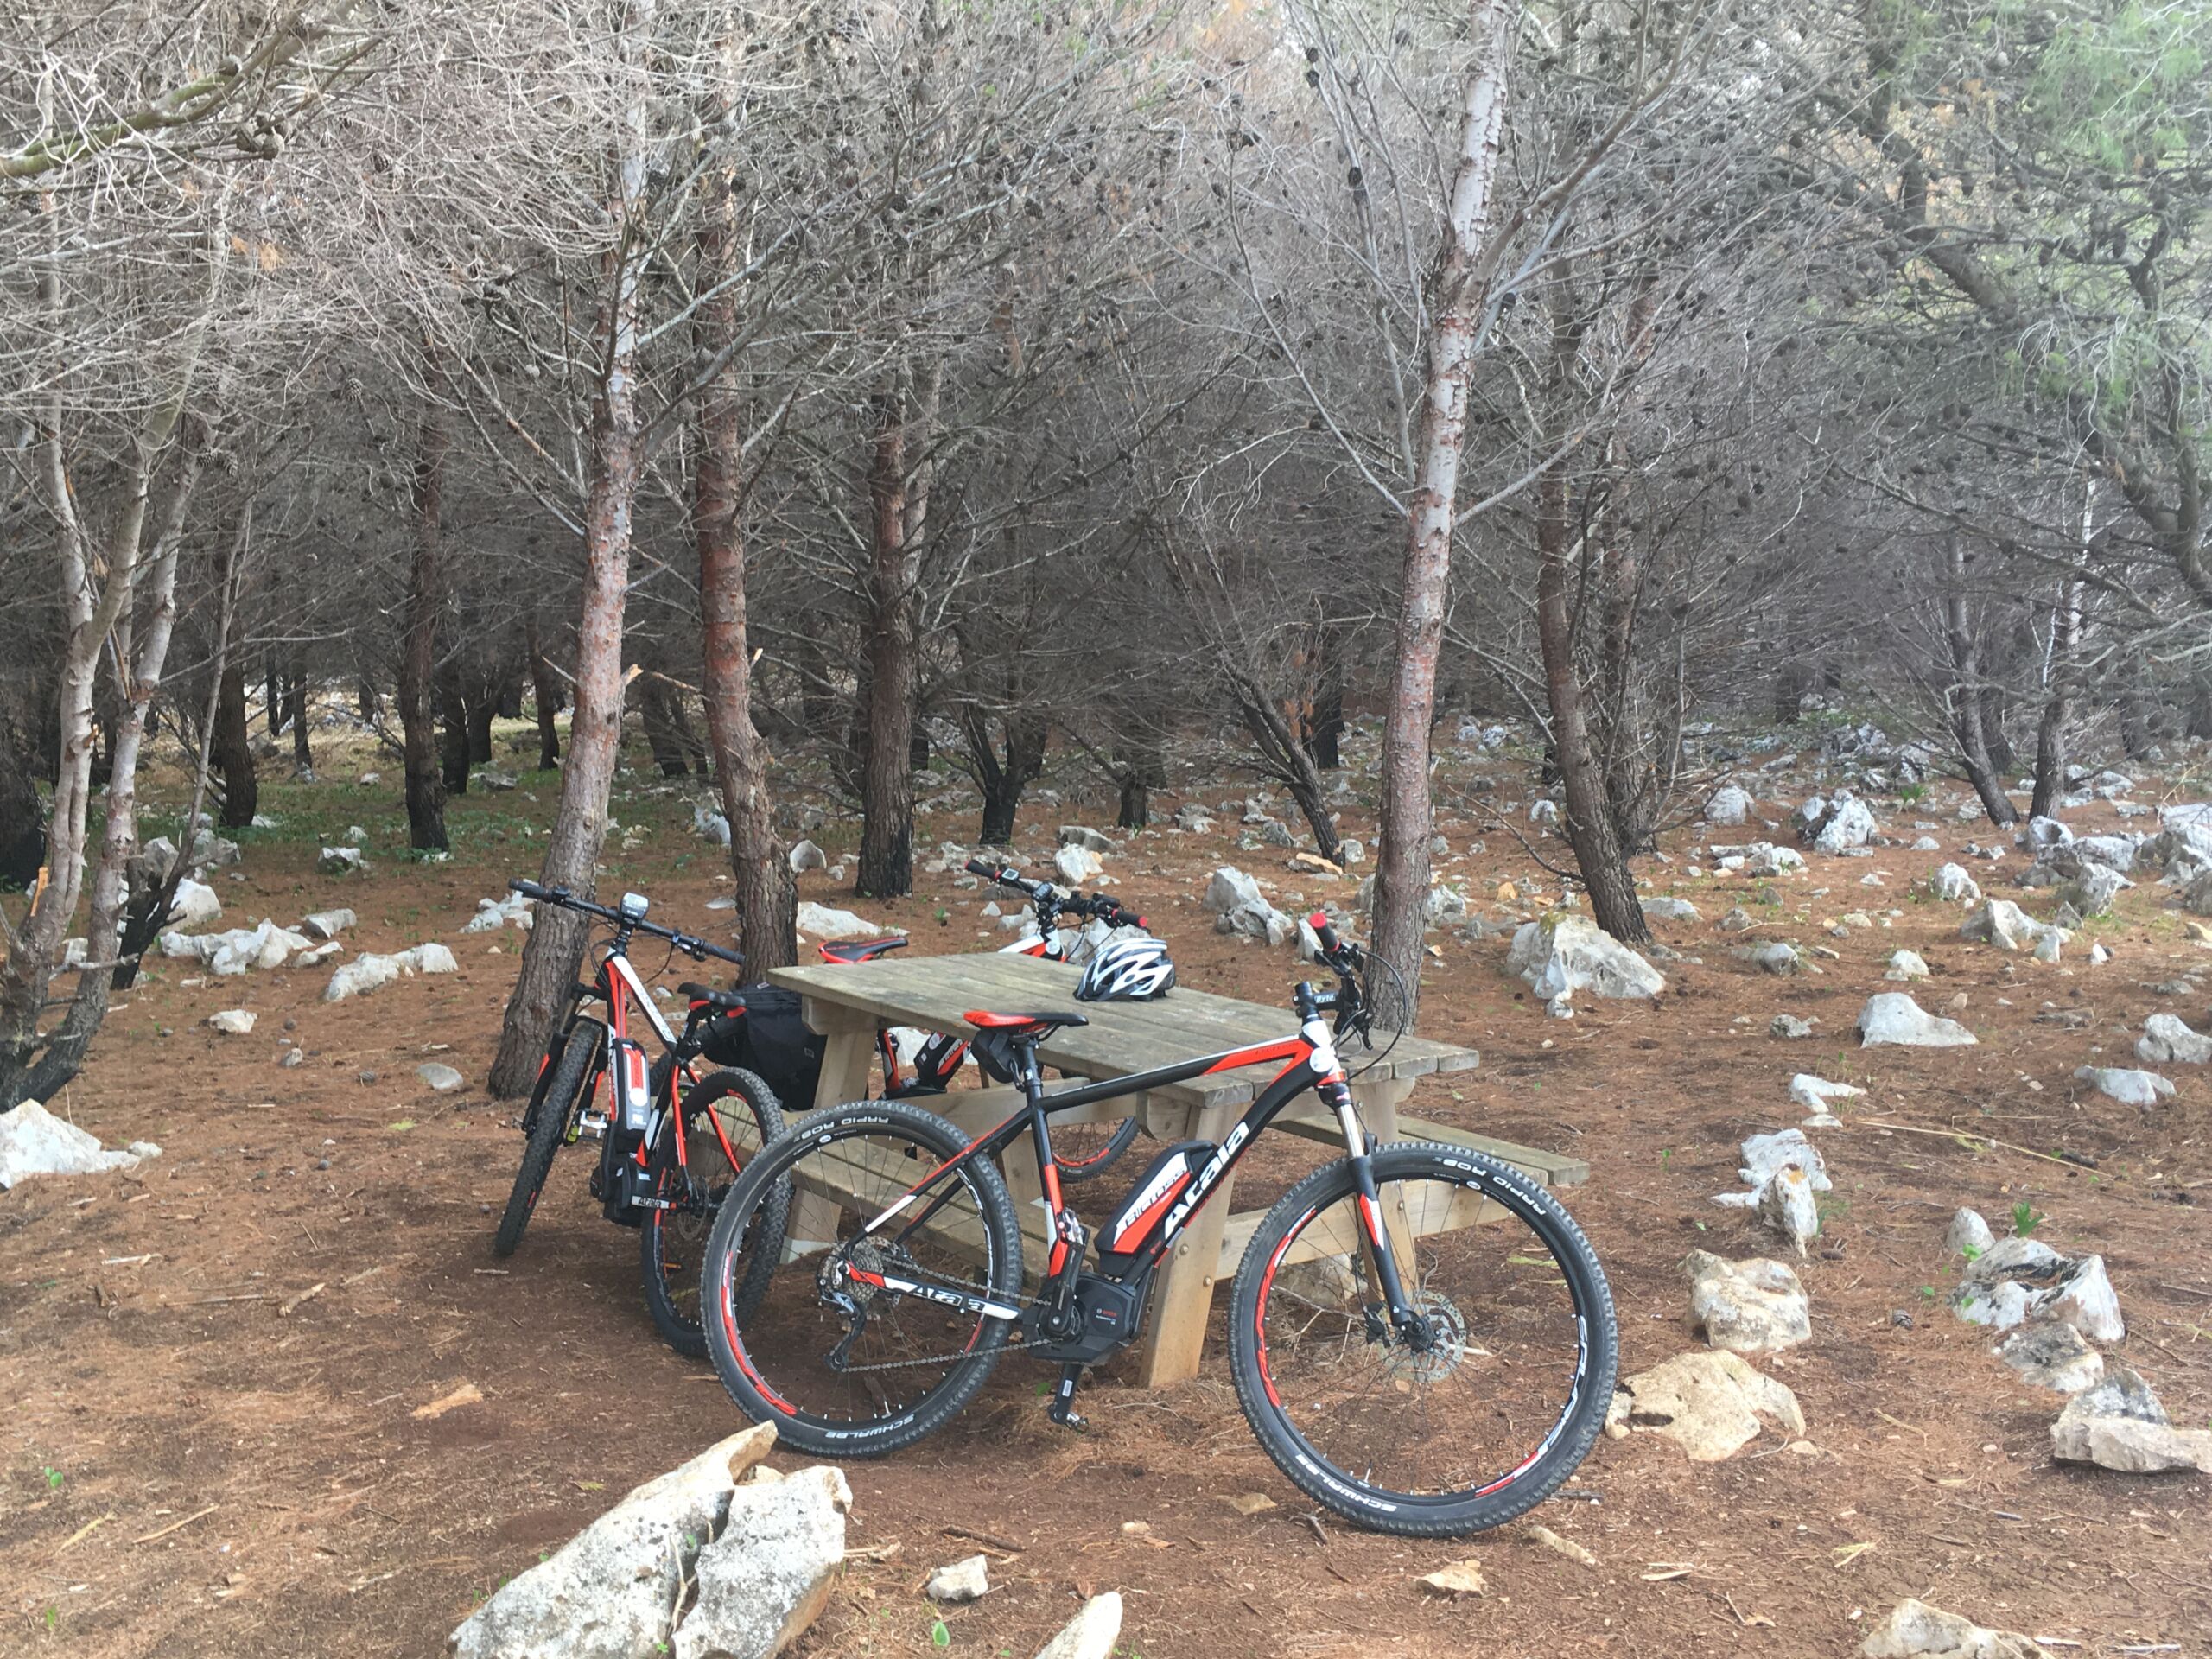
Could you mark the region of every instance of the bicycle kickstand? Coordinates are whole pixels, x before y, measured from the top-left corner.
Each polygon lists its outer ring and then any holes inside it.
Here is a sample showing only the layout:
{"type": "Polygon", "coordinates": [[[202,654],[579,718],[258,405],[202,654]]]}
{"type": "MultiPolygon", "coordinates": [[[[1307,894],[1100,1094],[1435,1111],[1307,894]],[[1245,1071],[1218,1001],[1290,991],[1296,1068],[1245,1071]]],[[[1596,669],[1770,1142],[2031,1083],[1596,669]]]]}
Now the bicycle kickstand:
{"type": "Polygon", "coordinates": [[[1072,1409],[1072,1400],[1085,1368],[1082,1363],[1071,1362],[1064,1364],[1052,1401],[1048,1409],[1048,1416],[1056,1424],[1081,1433],[1088,1427],[1087,1419],[1072,1409]]]}

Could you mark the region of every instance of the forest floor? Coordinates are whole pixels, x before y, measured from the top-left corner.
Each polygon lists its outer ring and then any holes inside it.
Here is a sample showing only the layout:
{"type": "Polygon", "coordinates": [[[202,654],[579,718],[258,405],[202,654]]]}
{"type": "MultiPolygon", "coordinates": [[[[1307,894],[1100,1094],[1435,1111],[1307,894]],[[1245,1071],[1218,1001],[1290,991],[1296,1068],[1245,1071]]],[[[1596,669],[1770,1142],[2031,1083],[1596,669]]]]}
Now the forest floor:
{"type": "MultiPolygon", "coordinates": [[[[1942,788],[1916,808],[1877,803],[1889,833],[1939,819],[1942,853],[1887,847],[1773,882],[1686,874],[1697,829],[1671,834],[1651,890],[1693,899],[1704,918],[1656,925],[1681,960],[1656,1002],[1590,1002],[1561,1022],[1500,971],[1508,939],[1440,933],[1422,1001],[1424,1034],[1479,1048],[1478,1071],[1422,1084],[1409,1109],[1441,1122],[1580,1155],[1593,1173],[1565,1197],[1605,1261],[1620,1304],[1624,1375],[1696,1347],[1677,1264],[1690,1248],[1764,1255],[1773,1241],[1708,1198],[1734,1186],[1738,1141],[1800,1120],[1784,1090],[1799,1070],[1867,1087],[1818,1138],[1835,1182],[1807,1282],[1813,1341],[1760,1365],[1797,1393],[1814,1454],[1770,1433],[1724,1464],[1694,1465],[1657,1435],[1600,1440],[1569,1491],[1535,1517],[1595,1553],[1588,1568],[1506,1530],[1459,1543],[1409,1543],[1318,1522],[1252,1440],[1214,1342],[1195,1382],[1146,1392],[1126,1362],[1094,1376],[1081,1438],[1046,1422],[1037,1369],[1011,1359],[957,1425],[893,1460],[852,1466],[851,1546],[897,1552],[850,1564],[800,1653],[1029,1655],[1091,1592],[1121,1590],[1130,1659],[1395,1654],[1845,1656],[1905,1595],[2085,1655],[2212,1650],[2212,1488],[2198,1475],[2137,1478],[2053,1464],[2047,1432],[2061,1400],[2022,1384],[1946,1306],[1945,1224],[1961,1204],[2003,1222],[2026,1204],[2058,1249],[2104,1255],[2131,1329],[2118,1353],[2152,1380],[2177,1424],[2212,1423],[2212,1093],[2199,1068],[2170,1067],[2178,1095],[2147,1114],[2085,1091],[2076,1065],[2128,1064],[2144,1016],[2164,1008],[2202,1026],[2206,1003],[2151,988],[2212,962],[2146,884],[2050,966],[1958,940],[1959,914],[1916,887],[1988,825],[1958,822],[1942,788]],[[1859,1050],[1853,1023],[1897,947],[1927,957],[1931,1012],[1963,994],[1977,1048],[1859,1050]],[[1818,976],[1766,978],[1732,957],[1714,923],[1740,900],[1770,937],[1834,948],[1818,976]],[[956,1526],[1001,1539],[985,1600],[939,1613],[918,1591],[927,1570],[975,1549],[956,1526]],[[1491,1586],[1484,1600],[1440,1601],[1419,1576],[1471,1554],[1491,1586]],[[2086,1030],[2031,1023],[2046,1003],[2090,1011],[2086,1030]],[[1767,1035],[1782,1011],[1820,1021],[1808,1041],[1767,1035]],[[1993,1137],[2018,1149],[1873,1126],[1868,1120],[1993,1137]],[[1876,925],[1836,938],[1827,923],[1864,908],[1876,925]],[[1230,1501],[1257,1491],[1275,1506],[1247,1516],[1230,1501]]],[[[478,900],[536,868],[556,779],[454,802],[452,862],[408,861],[396,766],[376,785],[264,785],[278,830],[245,834],[244,862],[213,877],[230,926],[343,904],[360,913],[347,954],[444,940],[462,969],[326,1006],[327,968],[200,982],[196,963],[159,960],[118,1006],[81,1080],[52,1107],[112,1144],[150,1138],[164,1154],[130,1173],[25,1183],[0,1200],[0,1653],[429,1656],[486,1593],[568,1538],[621,1493],[743,1425],[709,1369],[662,1346],[640,1306],[636,1235],[608,1227],[583,1192],[587,1159],[563,1160],[521,1253],[494,1262],[488,1242],[520,1149],[511,1105],[481,1093],[522,935],[461,935],[478,900]],[[365,826],[373,868],[345,879],[315,874],[316,843],[365,826]],[[438,1096],[415,1073],[431,1057],[460,1067],[469,1087],[438,1096]],[[260,1015],[251,1036],[216,1035],[206,1015],[239,1005],[260,1015]],[[278,1068],[280,1031],[306,1047],[303,1066],[278,1068]],[[424,1415],[467,1383],[481,1401],[424,1415]]],[[[1212,868],[1232,862],[1307,903],[1351,898],[1354,884],[1289,874],[1281,852],[1237,852],[1232,814],[1212,836],[1147,833],[1107,860],[1119,889],[1173,945],[1184,983],[1274,1003],[1298,974],[1290,952],[1218,938],[1196,901],[1212,868]]],[[[726,856],[690,832],[690,793],[626,773],[615,816],[651,830],[602,883],[647,891],[660,918],[723,936],[726,856]]],[[[1448,879],[1487,914],[1528,913],[1558,887],[1498,825],[1530,774],[1500,764],[1487,797],[1447,779],[1448,879]]],[[[907,901],[860,905],[813,874],[802,894],[912,930],[918,951],[988,950],[1006,940],[951,875],[924,874],[907,901]]],[[[1074,802],[1025,807],[1024,847],[1111,810],[1074,802]]],[[[973,836],[972,818],[925,820],[924,845],[973,836]]],[[[1968,867],[1997,894],[2019,856],[1968,867]]],[[[2067,815],[2077,830],[2120,826],[2103,805],[2067,815]]]]}

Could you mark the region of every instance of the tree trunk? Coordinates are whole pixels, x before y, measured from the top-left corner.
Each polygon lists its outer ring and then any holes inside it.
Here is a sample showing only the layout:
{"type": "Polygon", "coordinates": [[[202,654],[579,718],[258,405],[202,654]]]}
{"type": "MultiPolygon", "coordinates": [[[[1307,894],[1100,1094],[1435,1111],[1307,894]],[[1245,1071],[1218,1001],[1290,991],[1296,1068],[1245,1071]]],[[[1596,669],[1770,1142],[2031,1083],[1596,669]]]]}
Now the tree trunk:
{"type": "MultiPolygon", "coordinates": [[[[767,783],[766,747],[753,720],[745,551],[739,519],[743,493],[744,410],[734,363],[721,367],[702,393],[697,420],[698,455],[694,474],[693,524],[699,559],[705,715],[715,771],[728,824],[738,941],[752,979],[797,961],[796,885],[781,839],[776,831],[767,783]]],[[[739,197],[729,173],[714,175],[697,245],[707,272],[727,275],[742,260],[739,197]]],[[[702,305],[696,341],[702,352],[719,352],[740,333],[738,300],[734,291],[713,296],[702,305]]]]}
{"type": "Polygon", "coordinates": [[[1004,734],[1003,757],[992,740],[988,717],[971,708],[962,712],[961,721],[982,804],[978,840],[985,846],[1010,847],[1022,793],[1041,774],[1049,733],[1048,721],[1027,713],[1008,713],[1001,721],[1004,734]]]}
{"type": "Polygon", "coordinates": [[[1151,790],[1165,784],[1165,767],[1158,744],[1148,739],[1133,741],[1116,751],[1118,791],[1117,827],[1134,830],[1147,828],[1149,822],[1149,797],[1151,790]]]}
{"type": "Polygon", "coordinates": [[[1555,465],[1540,482],[1536,531],[1539,557],[1536,598],[1537,629],[1554,741],[1565,799],[1564,827],[1599,928],[1630,945],[1649,942],[1649,933],[1636,891],[1599,756],[1592,741],[1573,646],[1573,622],[1570,607],[1575,559],[1567,480],[1555,465]]]}
{"type": "Polygon", "coordinates": [[[1345,691],[1344,643],[1337,626],[1325,624],[1319,634],[1320,658],[1319,685],[1314,706],[1309,747],[1314,765],[1325,772],[1342,769],[1341,742],[1345,726],[1345,691]]]}
{"type": "Polygon", "coordinates": [[[436,675],[437,703],[441,724],[439,754],[442,787],[448,798],[467,795],[471,767],[467,703],[463,682],[457,663],[448,661],[436,675]]]}
{"type": "Polygon", "coordinates": [[[939,372],[933,360],[911,391],[897,379],[874,400],[874,448],[870,473],[872,541],[867,740],[861,770],[862,830],[855,891],[863,897],[890,898],[911,893],[914,789],[911,753],[918,681],[916,632],[920,562],[931,471],[924,452],[932,440],[939,372]]]}
{"type": "Polygon", "coordinates": [[[468,702],[466,728],[468,760],[472,766],[488,765],[493,760],[493,730],[500,694],[499,676],[487,672],[480,676],[474,689],[475,694],[468,702]]]}
{"type": "Polygon", "coordinates": [[[690,768],[685,744],[677,725],[680,716],[668,687],[653,674],[643,676],[641,702],[642,722],[652,759],[664,777],[683,778],[689,776],[690,768]]]}
{"type": "Polygon", "coordinates": [[[2038,724],[2036,766],[2030,811],[2031,817],[2050,817],[2064,788],[2067,761],[2066,734],[2074,662],[2082,623],[2082,583],[2070,576],[2063,582],[2053,616],[2050,673],[2044,705],[2038,724]]]}
{"type": "Polygon", "coordinates": [[[526,622],[526,645],[540,747],[538,770],[552,770],[559,765],[560,751],[556,718],[560,711],[561,696],[558,679],[543,651],[536,617],[532,615],[526,622]]]}
{"type": "Polygon", "coordinates": [[[257,778],[248,721],[243,666],[234,658],[223,665],[215,716],[214,747],[216,766],[222,777],[221,823],[228,829],[249,827],[257,810],[257,778]]]}
{"type": "MultiPolygon", "coordinates": [[[[633,112],[634,143],[619,157],[618,188],[610,205],[614,234],[594,329],[604,365],[594,399],[585,525],[587,563],[579,622],[569,749],[540,880],[588,895],[595,890],[596,861],[603,846],[610,789],[618,763],[624,693],[621,651],[635,500],[644,458],[637,395],[639,287],[642,274],[641,251],[627,232],[641,211],[649,159],[642,141],[648,118],[640,109],[633,112]]],[[[574,982],[588,928],[577,913],[545,905],[526,940],[488,1084],[493,1093],[508,1097],[529,1092],[551,1027],[574,982]]],[[[625,51],[634,56],[644,52],[643,29],[633,6],[626,30],[625,51]]]]}
{"type": "Polygon", "coordinates": [[[303,665],[296,663],[290,673],[286,690],[287,720],[292,733],[292,747],[296,773],[303,780],[311,779],[313,758],[308,726],[308,677],[303,665]]]}
{"type": "Polygon", "coordinates": [[[1948,581],[1945,595],[1947,638],[1951,658],[1953,683],[1947,695],[1950,725],[1967,776],[1993,825],[2005,828],[2017,822],[2018,814],[2005,796],[1986,747],[1982,701],[1979,694],[1978,652],[1967,604],[1964,549],[1959,537],[1950,537],[1947,550],[1948,581]]]}
{"type": "Polygon", "coordinates": [[[402,728],[405,797],[411,847],[418,850],[446,849],[449,845],[444,816],[446,792],[440,773],[432,709],[436,626],[442,604],[442,503],[448,435],[435,390],[424,401],[414,469],[412,556],[403,614],[402,647],[397,673],[397,703],[402,728]]]}
{"type": "Polygon", "coordinates": [[[2001,687],[1985,684],[1978,695],[1978,715],[1986,748],[1992,765],[2001,778],[2010,778],[2017,769],[2017,757],[2005,729],[2004,720],[2008,701],[2001,687]]]}
{"type": "Polygon", "coordinates": [[[1458,159],[1449,205],[1449,232],[1428,283],[1431,324],[1426,346],[1416,478],[1409,507],[1383,739],[1372,948],[1395,970],[1396,983],[1380,988],[1378,1013],[1386,1024],[1411,1027],[1417,1009],[1433,823],[1429,772],[1436,676],[1449,578],[1459,463],[1478,326],[1487,289],[1483,265],[1519,8],[1505,0],[1478,0],[1472,32],[1482,53],[1465,90],[1458,159]]]}

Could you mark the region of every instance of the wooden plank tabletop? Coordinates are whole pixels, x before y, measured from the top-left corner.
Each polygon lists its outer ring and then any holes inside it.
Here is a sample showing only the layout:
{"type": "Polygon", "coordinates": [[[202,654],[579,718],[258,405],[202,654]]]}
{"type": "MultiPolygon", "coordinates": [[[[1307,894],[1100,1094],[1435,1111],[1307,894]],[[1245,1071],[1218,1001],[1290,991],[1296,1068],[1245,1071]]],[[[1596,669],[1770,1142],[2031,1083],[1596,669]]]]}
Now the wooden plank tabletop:
{"type": "MultiPolygon", "coordinates": [[[[1080,1003],[1072,995],[1082,970],[1074,966],[1023,957],[986,954],[892,957],[856,964],[822,964],[772,969],[771,982],[818,1000],[866,1014],[885,1023],[960,1033],[971,1030],[963,1016],[970,1008],[1000,1012],[1073,1011],[1087,1017],[1088,1026],[1057,1030],[1039,1049],[1044,1063],[1084,1077],[1101,1079],[1122,1076],[1231,1048],[1290,1035],[1296,1028],[1287,995],[1293,978],[1286,975],[1283,1001],[1274,1007],[1179,988],[1150,1002],[1080,1003]]],[[[1407,1036],[1365,1075],[1365,1080],[1402,1079],[1471,1070],[1479,1063],[1474,1050],[1407,1036]]],[[[1267,1065],[1197,1078],[1155,1093],[1199,1107],[1249,1103],[1281,1067],[1267,1065]]],[[[1376,1057],[1353,1043],[1342,1054],[1348,1071],[1356,1073],[1376,1057]]]]}

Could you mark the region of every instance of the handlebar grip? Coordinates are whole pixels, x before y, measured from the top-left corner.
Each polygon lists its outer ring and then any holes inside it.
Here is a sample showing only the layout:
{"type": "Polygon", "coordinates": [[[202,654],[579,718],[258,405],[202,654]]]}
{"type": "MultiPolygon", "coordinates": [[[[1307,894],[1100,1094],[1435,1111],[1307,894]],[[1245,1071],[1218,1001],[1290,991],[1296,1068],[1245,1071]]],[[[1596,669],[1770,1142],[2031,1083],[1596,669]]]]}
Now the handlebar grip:
{"type": "Polygon", "coordinates": [[[1325,912],[1316,911],[1308,917],[1307,920],[1319,944],[1322,955],[1325,957],[1334,957],[1340,950],[1340,940],[1325,912]]]}
{"type": "Polygon", "coordinates": [[[544,901],[552,896],[550,891],[538,883],[518,878],[510,880],[507,885],[510,890],[535,900],[544,901]]]}

